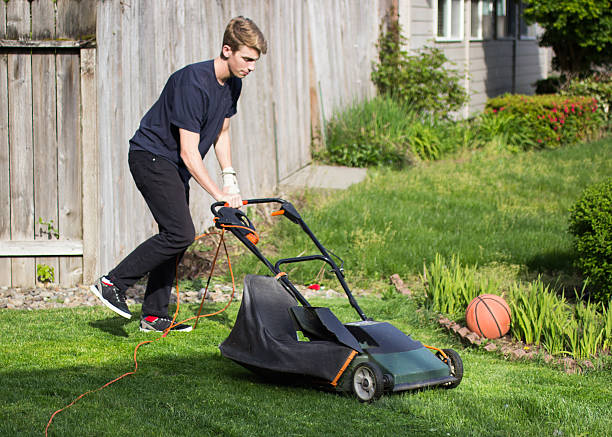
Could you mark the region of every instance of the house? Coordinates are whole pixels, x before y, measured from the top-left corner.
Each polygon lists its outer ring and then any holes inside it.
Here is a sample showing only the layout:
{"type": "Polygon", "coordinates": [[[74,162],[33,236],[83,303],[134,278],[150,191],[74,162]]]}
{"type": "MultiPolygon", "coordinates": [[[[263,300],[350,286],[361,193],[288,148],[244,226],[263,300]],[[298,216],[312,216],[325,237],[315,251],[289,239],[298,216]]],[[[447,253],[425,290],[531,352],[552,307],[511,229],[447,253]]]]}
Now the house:
{"type": "Polygon", "coordinates": [[[483,110],[487,99],[506,93],[534,94],[534,83],[539,79],[546,78],[551,71],[552,49],[539,47],[537,39],[538,30],[537,25],[527,25],[523,17],[524,2],[514,0],[398,0],[399,21],[408,40],[408,50],[413,51],[428,45],[433,45],[443,50],[448,59],[455,63],[454,68],[461,71],[464,77],[463,83],[470,97],[469,104],[462,110],[464,118],[483,110]]]}

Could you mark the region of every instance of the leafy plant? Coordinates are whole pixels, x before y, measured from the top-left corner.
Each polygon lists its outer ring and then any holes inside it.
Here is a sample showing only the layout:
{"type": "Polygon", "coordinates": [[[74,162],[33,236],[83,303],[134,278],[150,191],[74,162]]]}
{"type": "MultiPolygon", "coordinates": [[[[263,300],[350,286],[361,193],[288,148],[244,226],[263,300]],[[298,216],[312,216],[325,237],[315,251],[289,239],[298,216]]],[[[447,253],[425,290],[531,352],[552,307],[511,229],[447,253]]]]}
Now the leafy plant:
{"type": "Polygon", "coordinates": [[[38,223],[42,225],[43,226],[39,229],[39,233],[42,237],[43,234],[47,235],[48,239],[52,239],[53,237],[57,239],[59,239],[59,232],[57,228],[55,227],[54,222],[52,219],[48,221],[43,221],[42,217],[39,217],[38,223]]]}
{"type": "Polygon", "coordinates": [[[54,267],[44,264],[37,264],[36,271],[37,276],[37,280],[42,283],[50,283],[54,282],[55,278],[54,273],[54,267]]]}
{"type": "Polygon", "coordinates": [[[379,39],[377,43],[379,62],[373,65],[373,71],[371,77],[380,95],[389,95],[400,102],[411,105],[418,113],[423,111],[443,117],[448,117],[450,113],[462,107],[467,102],[467,94],[460,82],[462,78],[459,72],[449,67],[451,63],[440,49],[433,47],[426,47],[418,51],[413,55],[409,55],[402,47],[405,43],[405,38],[401,32],[401,26],[396,18],[388,18],[394,15],[391,11],[381,23],[379,39]]]}
{"type": "Polygon", "coordinates": [[[578,266],[591,282],[592,286],[592,295],[595,299],[606,302],[612,299],[612,177],[606,181],[588,187],[577,202],[570,210],[570,221],[569,230],[575,237],[575,247],[579,255],[578,266]]]}

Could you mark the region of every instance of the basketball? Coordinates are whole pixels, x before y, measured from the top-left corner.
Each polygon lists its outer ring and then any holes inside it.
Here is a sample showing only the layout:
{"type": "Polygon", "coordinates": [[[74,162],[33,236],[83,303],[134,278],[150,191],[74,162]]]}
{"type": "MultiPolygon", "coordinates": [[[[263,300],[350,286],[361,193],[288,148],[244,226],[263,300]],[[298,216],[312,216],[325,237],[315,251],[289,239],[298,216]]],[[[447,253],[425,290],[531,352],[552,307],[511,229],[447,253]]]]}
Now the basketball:
{"type": "Polygon", "coordinates": [[[501,337],[507,333],[510,329],[511,313],[509,306],[502,297],[491,294],[483,294],[473,299],[468,306],[466,310],[466,317],[467,327],[472,331],[485,338],[494,339],[501,337]]]}

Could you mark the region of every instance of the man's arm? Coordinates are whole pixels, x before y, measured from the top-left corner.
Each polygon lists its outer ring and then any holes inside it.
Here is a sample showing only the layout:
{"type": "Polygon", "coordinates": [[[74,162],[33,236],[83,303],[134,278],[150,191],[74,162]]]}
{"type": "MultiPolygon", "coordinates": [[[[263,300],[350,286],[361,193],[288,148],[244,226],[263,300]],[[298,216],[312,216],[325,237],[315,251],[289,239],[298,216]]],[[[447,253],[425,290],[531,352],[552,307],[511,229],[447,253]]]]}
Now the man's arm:
{"type": "Polygon", "coordinates": [[[230,143],[229,128],[230,120],[229,118],[225,118],[222,128],[219,134],[215,143],[215,152],[219,163],[222,169],[232,167],[231,156],[231,148],[230,143]]]}
{"type": "MultiPolygon", "coordinates": [[[[179,134],[181,151],[180,156],[188,170],[197,183],[203,188],[216,200],[228,203],[230,207],[237,208],[242,206],[242,200],[239,194],[227,194],[220,190],[209,174],[205,167],[201,156],[198,149],[200,135],[196,133],[179,128],[179,134]]],[[[228,140],[228,149],[229,147],[229,138],[228,140]]]]}

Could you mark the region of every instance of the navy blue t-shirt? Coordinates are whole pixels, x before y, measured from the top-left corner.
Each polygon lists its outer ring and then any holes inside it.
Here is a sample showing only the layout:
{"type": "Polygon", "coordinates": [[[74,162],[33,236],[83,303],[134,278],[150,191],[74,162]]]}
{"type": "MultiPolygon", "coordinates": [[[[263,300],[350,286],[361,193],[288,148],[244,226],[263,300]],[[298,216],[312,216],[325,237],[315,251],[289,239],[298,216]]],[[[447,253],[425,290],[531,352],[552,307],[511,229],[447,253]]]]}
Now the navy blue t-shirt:
{"type": "Polygon", "coordinates": [[[189,65],[173,73],[168,80],[159,98],[143,118],[137,131],[130,141],[130,150],[144,150],[167,159],[177,166],[183,180],[187,182],[191,176],[180,157],[179,128],[200,134],[199,152],[203,158],[217,138],[225,119],[234,115],[237,111],[237,103],[241,90],[241,79],[232,76],[223,86],[218,83],[214,70],[214,61],[210,60],[189,65]]]}

